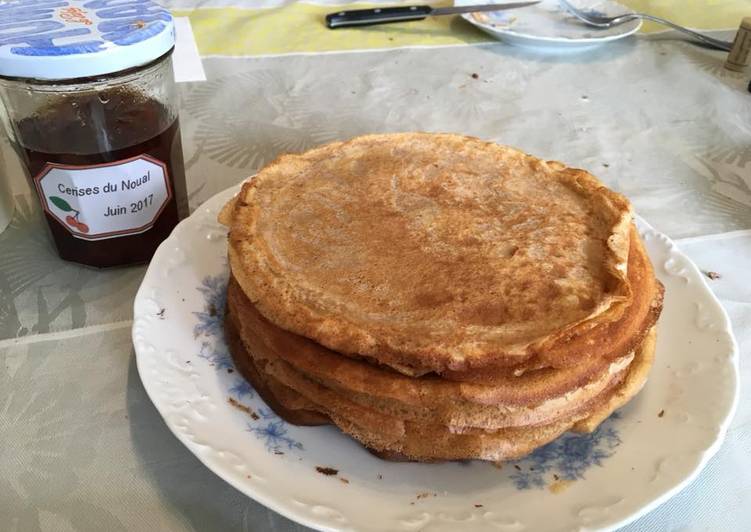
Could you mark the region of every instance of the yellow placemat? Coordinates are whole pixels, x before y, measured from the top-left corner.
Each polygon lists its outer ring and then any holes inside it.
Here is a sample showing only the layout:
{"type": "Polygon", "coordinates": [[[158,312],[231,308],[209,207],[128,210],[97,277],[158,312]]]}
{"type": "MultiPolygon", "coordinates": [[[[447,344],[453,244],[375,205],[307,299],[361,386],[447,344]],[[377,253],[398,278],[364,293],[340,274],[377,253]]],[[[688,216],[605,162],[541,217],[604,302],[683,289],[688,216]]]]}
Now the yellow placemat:
{"type": "MultiPolygon", "coordinates": [[[[360,9],[374,6],[370,4],[325,5],[302,3],[293,3],[282,7],[266,8],[209,7],[175,11],[176,15],[190,18],[200,51],[204,55],[246,56],[297,53],[379,49],[407,46],[435,46],[494,42],[492,38],[458,17],[430,17],[423,21],[331,31],[324,26],[323,19],[325,14],[338,9],[360,9]]],[[[751,15],[751,0],[622,0],[631,8],[667,18],[683,25],[704,29],[737,28],[742,17],[751,15]]],[[[646,33],[662,30],[662,26],[647,21],[641,30],[646,33]]],[[[443,2],[430,5],[450,5],[443,2]]]]}

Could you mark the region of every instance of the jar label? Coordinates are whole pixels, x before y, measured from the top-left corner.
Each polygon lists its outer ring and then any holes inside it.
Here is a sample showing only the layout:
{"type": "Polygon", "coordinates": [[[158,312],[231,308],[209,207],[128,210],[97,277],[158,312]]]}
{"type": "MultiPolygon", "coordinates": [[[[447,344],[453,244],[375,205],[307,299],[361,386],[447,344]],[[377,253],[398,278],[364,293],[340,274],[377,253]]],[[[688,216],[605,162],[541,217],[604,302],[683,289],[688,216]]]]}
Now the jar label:
{"type": "Polygon", "coordinates": [[[87,166],[77,166],[48,163],[34,179],[43,209],[66,228],[74,237],[87,240],[98,240],[142,233],[151,228],[172,197],[172,193],[166,164],[145,154],[111,163],[87,166]]]}

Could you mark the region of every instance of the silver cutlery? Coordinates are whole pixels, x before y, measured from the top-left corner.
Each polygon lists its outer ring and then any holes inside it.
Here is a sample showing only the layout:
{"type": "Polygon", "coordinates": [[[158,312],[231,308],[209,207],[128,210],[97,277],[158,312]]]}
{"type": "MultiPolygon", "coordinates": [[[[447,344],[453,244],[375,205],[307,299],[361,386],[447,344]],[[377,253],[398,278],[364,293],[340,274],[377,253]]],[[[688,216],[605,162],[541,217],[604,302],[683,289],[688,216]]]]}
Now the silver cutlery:
{"type": "Polygon", "coordinates": [[[569,12],[577,18],[591,26],[606,29],[637,19],[643,19],[652,21],[662,24],[691,36],[705,44],[721,50],[730,51],[733,42],[724,41],[710,37],[674,23],[665,19],[644,13],[629,13],[613,17],[601,16],[575,7],[567,0],[559,0],[560,4],[569,12]]]}

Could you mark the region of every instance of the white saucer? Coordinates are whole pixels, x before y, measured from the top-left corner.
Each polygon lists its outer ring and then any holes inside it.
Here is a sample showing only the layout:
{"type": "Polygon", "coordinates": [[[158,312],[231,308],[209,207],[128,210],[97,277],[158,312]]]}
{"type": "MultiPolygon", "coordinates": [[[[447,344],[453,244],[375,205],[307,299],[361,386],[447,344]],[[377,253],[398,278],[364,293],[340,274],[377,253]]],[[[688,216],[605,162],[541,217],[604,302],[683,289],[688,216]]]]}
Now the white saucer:
{"type": "MultiPolygon", "coordinates": [[[[587,25],[566,11],[557,0],[544,0],[539,4],[523,8],[501,11],[463,14],[463,18],[477,27],[491,35],[510,44],[558,49],[576,49],[587,48],[626,37],[638,31],[641,26],[641,20],[635,20],[607,29],[601,29],[587,25]]],[[[615,16],[630,12],[630,8],[611,0],[570,0],[571,4],[579,8],[595,11],[600,15],[615,16]]],[[[474,0],[455,0],[455,6],[471,5],[478,2],[474,0]]],[[[491,0],[491,3],[503,4],[508,2],[491,0]]]]}

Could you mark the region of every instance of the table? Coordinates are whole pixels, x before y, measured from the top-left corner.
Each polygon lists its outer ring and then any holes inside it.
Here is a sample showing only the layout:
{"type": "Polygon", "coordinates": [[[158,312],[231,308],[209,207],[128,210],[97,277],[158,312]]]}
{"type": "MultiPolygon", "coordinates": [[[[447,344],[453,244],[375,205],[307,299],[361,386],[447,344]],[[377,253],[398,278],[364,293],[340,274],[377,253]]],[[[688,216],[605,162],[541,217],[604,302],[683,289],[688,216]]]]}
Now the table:
{"type": "MultiPolygon", "coordinates": [[[[704,269],[722,275],[709,283],[730,313],[740,345],[743,384],[751,385],[751,288],[747,281],[751,265],[751,95],[744,89],[751,74],[741,75],[723,69],[724,55],[677,41],[673,33],[647,33],[590,52],[554,56],[494,42],[458,20],[449,18],[345,33],[325,32],[318,18],[331,7],[274,1],[274,5],[226,0],[174,0],[169,7],[191,20],[209,81],[180,85],[182,130],[191,207],[241,180],[282,152],[302,150],[324,142],[370,132],[417,130],[461,132],[513,145],[538,156],[589,169],[611,187],[629,196],[641,216],[671,237],[704,269]]],[[[132,301],[144,272],[144,266],[98,271],[59,261],[46,238],[40,211],[12,159],[7,172],[15,195],[16,215],[10,227],[0,235],[0,528],[4,530],[304,530],[231,488],[205,468],[171,434],[146,396],[137,373],[130,337],[132,301]]],[[[743,530],[751,517],[751,401],[745,389],[725,445],[696,481],[678,496],[624,530],[743,530]]],[[[751,5],[744,0],[696,2],[687,7],[677,1],[637,0],[631,6],[708,29],[734,28],[751,5]]]]}

